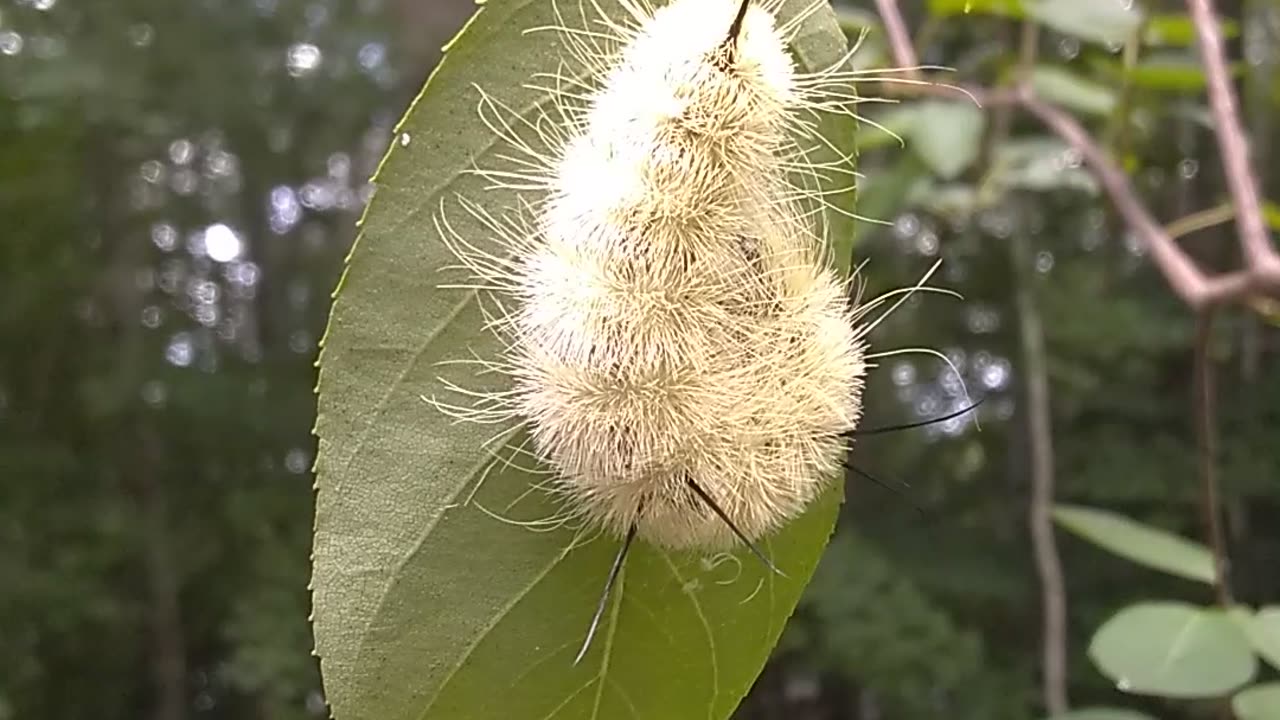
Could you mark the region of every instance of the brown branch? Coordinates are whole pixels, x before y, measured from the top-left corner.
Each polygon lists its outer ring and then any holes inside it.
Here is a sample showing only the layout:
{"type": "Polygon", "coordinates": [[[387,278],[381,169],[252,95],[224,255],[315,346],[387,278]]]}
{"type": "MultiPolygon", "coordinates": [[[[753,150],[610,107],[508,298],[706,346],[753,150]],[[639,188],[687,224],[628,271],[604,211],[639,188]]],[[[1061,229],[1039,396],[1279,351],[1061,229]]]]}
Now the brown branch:
{"type": "MultiPolygon", "coordinates": [[[[1137,235],[1172,288],[1197,314],[1195,362],[1196,437],[1205,519],[1214,557],[1216,590],[1220,604],[1231,603],[1224,535],[1219,515],[1212,373],[1208,347],[1214,304],[1248,298],[1254,289],[1280,290],[1280,257],[1272,247],[1262,216],[1256,182],[1248,165],[1247,149],[1224,59],[1220,31],[1209,0],[1188,0],[1205,59],[1210,99],[1225,170],[1236,208],[1247,269],[1208,278],[1144,205],[1126,174],[1073,116],[1034,97],[1024,71],[1034,51],[1026,33],[1015,91],[962,88],[980,104],[1000,107],[997,127],[1008,129],[1007,106],[1020,105],[1081,155],[1132,232],[1137,235]]],[[[1065,659],[1064,639],[1056,636],[1065,629],[1054,625],[1054,618],[1065,615],[1065,598],[1060,567],[1053,573],[1057,558],[1049,512],[1052,501],[1052,434],[1047,381],[1043,373],[1044,357],[1043,334],[1025,276],[1019,284],[1018,305],[1028,377],[1033,482],[1030,523],[1043,589],[1044,616],[1044,689],[1046,708],[1054,715],[1066,710],[1065,659]]],[[[876,0],[895,62],[918,80],[917,58],[896,0],[876,0]]],[[[916,84],[913,91],[936,94],[946,89],[943,85],[916,84]]],[[[1027,247],[1015,242],[1015,262],[1026,261],[1027,247]]]]}
{"type": "MultiPolygon", "coordinates": [[[[1041,686],[1045,709],[1053,716],[1065,714],[1069,708],[1067,689],[1068,684],[1067,593],[1061,558],[1057,548],[1052,515],[1056,492],[1051,400],[1046,342],[1042,316],[1036,302],[1034,288],[1035,279],[1030,240],[1024,232],[1016,232],[1010,240],[1015,286],[1015,301],[1025,378],[1027,436],[1030,458],[1030,492],[1027,521],[1041,592],[1041,686]]],[[[1021,23],[1019,35],[1019,58],[1013,81],[1019,85],[1028,82],[1038,54],[1040,27],[1028,19],[1021,23]]],[[[995,103],[993,129],[988,141],[988,154],[1009,137],[1015,104],[1011,102],[995,103]]]]}
{"type": "Polygon", "coordinates": [[[913,69],[908,71],[914,77],[915,73],[914,69],[919,65],[918,58],[902,15],[897,5],[897,0],[876,0],[877,9],[882,20],[894,60],[899,67],[913,69]]]}
{"type": "Polygon", "coordinates": [[[1222,279],[1208,280],[1145,207],[1126,175],[1073,117],[1051,105],[1039,100],[1027,91],[1021,97],[1021,105],[1051,130],[1080,153],[1129,227],[1141,240],[1159,269],[1177,294],[1194,309],[1222,299],[1221,294],[1238,290],[1234,281],[1222,287],[1222,279]]]}
{"type": "Polygon", "coordinates": [[[1259,279],[1270,284],[1280,283],[1280,256],[1275,250],[1261,212],[1261,201],[1256,179],[1250,167],[1246,134],[1239,117],[1238,104],[1227,66],[1220,25],[1211,0],[1186,0],[1195,27],[1206,73],[1208,95],[1227,184],[1236,206],[1241,245],[1248,263],[1259,279]]]}
{"type": "Polygon", "coordinates": [[[1042,629],[1042,689],[1045,706],[1050,715],[1057,716],[1067,712],[1067,636],[1065,579],[1054,533],[1052,515],[1055,493],[1054,451],[1047,353],[1042,320],[1034,299],[1032,262],[1028,238],[1018,233],[1011,241],[1017,290],[1015,296],[1026,379],[1026,407],[1030,458],[1031,495],[1028,508],[1028,522],[1037,571],[1041,585],[1042,629]]]}
{"type": "MultiPolygon", "coordinates": [[[[1128,177],[1084,128],[1071,115],[1037,98],[1025,83],[1012,90],[924,83],[912,85],[890,85],[892,92],[949,95],[958,91],[971,97],[982,106],[999,106],[1010,103],[1020,105],[1078,152],[1103,187],[1116,209],[1150,254],[1155,264],[1177,295],[1191,308],[1198,311],[1217,304],[1247,299],[1253,290],[1262,289],[1273,294],[1280,294],[1280,269],[1271,268],[1272,261],[1280,268],[1280,260],[1271,249],[1259,256],[1272,258],[1258,265],[1250,261],[1248,269],[1207,277],[1145,207],[1128,177]]],[[[895,61],[904,67],[915,67],[917,58],[896,0],[876,0],[895,61]]],[[[1261,223],[1261,216],[1255,188],[1250,208],[1261,223]]],[[[1243,134],[1238,132],[1231,140],[1239,142],[1243,151],[1243,134]]],[[[1245,184],[1253,187],[1246,165],[1245,184]]],[[[1264,224],[1262,240],[1268,242],[1264,224]]],[[[1257,237],[1252,237],[1249,242],[1257,244],[1257,237]]],[[[1209,0],[1188,0],[1193,3],[1209,0]]]]}

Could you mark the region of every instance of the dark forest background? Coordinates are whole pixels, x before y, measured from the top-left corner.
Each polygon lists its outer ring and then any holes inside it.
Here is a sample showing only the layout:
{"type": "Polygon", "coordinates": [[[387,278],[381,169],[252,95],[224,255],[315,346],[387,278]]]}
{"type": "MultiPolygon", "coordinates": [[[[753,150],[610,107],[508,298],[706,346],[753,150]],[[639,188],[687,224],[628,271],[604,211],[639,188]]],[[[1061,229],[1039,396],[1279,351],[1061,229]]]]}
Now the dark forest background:
{"type": "MultiPolygon", "coordinates": [[[[474,5],[466,0],[0,0],[0,720],[318,718],[327,715],[307,622],[316,350],[332,290],[392,127],[474,5]]],[[[888,222],[864,225],[859,244],[873,292],[913,281],[936,256],[945,258],[942,282],[966,298],[918,297],[881,329],[875,343],[939,348],[961,369],[971,393],[986,396],[980,433],[967,420],[858,441],[859,464],[899,492],[853,477],[841,529],[775,657],[740,713],[745,719],[1041,718],[1041,588],[1028,529],[1031,453],[1026,387],[1036,377],[1048,380],[1057,499],[1114,510],[1189,537],[1204,538],[1191,406],[1194,321],[1072,151],[1020,116],[893,112],[877,116],[908,138],[905,148],[871,127],[863,131],[861,213],[888,222]],[[1030,335],[1044,337],[1043,358],[1027,345],[1030,335]]],[[[1039,28],[1039,61],[1071,74],[1047,89],[1118,159],[1153,214],[1167,224],[1184,218],[1182,246],[1208,269],[1240,263],[1196,46],[1181,3],[1150,0],[1137,46],[1098,35],[1097,21],[1039,28]]],[[[1265,296],[1220,311],[1209,347],[1218,388],[1218,467],[1231,585],[1239,601],[1262,605],[1280,594],[1280,314],[1265,296]]],[[[1074,704],[1124,704],[1170,718],[1207,716],[1204,707],[1122,697],[1084,652],[1093,630],[1124,604],[1155,596],[1210,602],[1209,590],[1112,557],[1066,533],[1057,535],[1067,596],[1069,693],[1074,704]]],[[[1279,199],[1280,1],[1221,2],[1263,196],[1279,199]]],[[[1002,2],[904,2],[923,61],[956,68],[958,78],[998,83],[1017,62],[1021,30],[1002,2]]],[[[878,425],[941,415],[961,402],[958,378],[935,359],[887,358],[868,393],[868,421],[878,425]]],[[[860,65],[892,65],[873,5],[841,7],[851,33],[870,27],[860,65]]]]}

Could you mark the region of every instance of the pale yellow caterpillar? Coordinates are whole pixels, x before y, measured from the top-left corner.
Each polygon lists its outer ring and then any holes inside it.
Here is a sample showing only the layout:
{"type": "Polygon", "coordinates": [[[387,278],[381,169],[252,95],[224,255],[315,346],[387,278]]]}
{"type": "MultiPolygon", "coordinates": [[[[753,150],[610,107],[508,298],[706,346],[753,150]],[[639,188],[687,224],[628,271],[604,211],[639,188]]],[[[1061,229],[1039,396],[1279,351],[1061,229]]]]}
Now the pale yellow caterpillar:
{"type": "Polygon", "coordinates": [[[487,253],[452,229],[445,211],[436,220],[442,236],[472,276],[471,286],[489,291],[499,301],[490,326],[504,339],[504,356],[481,361],[512,379],[508,392],[480,396],[471,407],[439,406],[463,419],[525,423],[536,455],[556,472],[552,486],[570,512],[624,540],[600,606],[634,538],[672,549],[720,550],[743,542],[759,555],[754,542],[796,517],[837,477],[857,423],[867,359],[864,337],[876,323],[862,321],[888,297],[851,308],[848,287],[832,267],[820,212],[825,201],[814,179],[823,170],[807,158],[820,139],[815,128],[817,112],[853,112],[852,74],[838,69],[800,73],[786,50],[804,13],[784,24],[775,18],[784,0],[676,0],[656,9],[643,0],[620,0],[623,17],[609,17],[591,0],[580,0],[600,17],[582,27],[559,26],[575,68],[555,76],[556,112],[525,123],[486,96],[481,116],[517,153],[506,170],[480,169],[495,185],[524,191],[523,206],[502,214],[486,210],[476,198],[461,198],[458,205],[496,235],[502,253],[487,253]]]}

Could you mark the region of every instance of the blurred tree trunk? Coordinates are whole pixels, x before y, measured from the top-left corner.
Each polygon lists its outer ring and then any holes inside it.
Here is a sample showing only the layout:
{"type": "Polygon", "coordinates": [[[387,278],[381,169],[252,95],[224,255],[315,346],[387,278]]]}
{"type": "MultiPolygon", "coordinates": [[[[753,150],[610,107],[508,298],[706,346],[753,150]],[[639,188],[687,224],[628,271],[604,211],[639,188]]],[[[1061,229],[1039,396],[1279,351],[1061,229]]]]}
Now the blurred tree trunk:
{"type": "Polygon", "coordinates": [[[137,486],[144,533],[152,642],[151,673],[156,692],[153,720],[180,720],[186,716],[186,668],[185,643],[179,597],[180,582],[171,551],[172,539],[169,529],[169,511],[163,480],[160,476],[162,445],[153,428],[139,424],[138,471],[135,481],[137,486]]]}
{"type": "Polygon", "coordinates": [[[93,178],[99,237],[108,261],[103,290],[116,346],[116,361],[103,380],[110,399],[102,421],[115,445],[105,449],[106,458],[126,491],[133,495],[142,546],[140,560],[146,587],[146,619],[150,637],[149,671],[154,692],[153,720],[182,720],[186,715],[186,665],[184,632],[180,608],[180,580],[173,556],[175,540],[170,530],[165,488],[164,442],[151,425],[147,408],[139,402],[144,370],[149,366],[141,315],[146,299],[137,279],[139,271],[149,266],[147,236],[130,222],[128,204],[129,184],[117,175],[132,164],[118,154],[109,128],[100,128],[88,154],[93,178]]]}

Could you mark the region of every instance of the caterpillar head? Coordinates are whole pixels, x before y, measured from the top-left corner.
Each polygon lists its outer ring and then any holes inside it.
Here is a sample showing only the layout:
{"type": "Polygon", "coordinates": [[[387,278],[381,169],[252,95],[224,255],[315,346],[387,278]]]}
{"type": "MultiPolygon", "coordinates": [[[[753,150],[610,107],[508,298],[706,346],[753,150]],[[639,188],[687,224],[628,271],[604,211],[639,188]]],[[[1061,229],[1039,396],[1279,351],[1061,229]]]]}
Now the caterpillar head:
{"type": "Polygon", "coordinates": [[[688,133],[722,143],[768,140],[780,131],[776,121],[784,115],[776,109],[794,97],[795,69],[772,13],[746,0],[705,0],[698,2],[675,2],[658,9],[621,54],[602,85],[591,122],[595,126],[617,128],[634,123],[644,132],[653,125],[671,125],[675,133],[688,133]],[[708,28],[724,28],[718,32],[708,32],[708,28]]]}

